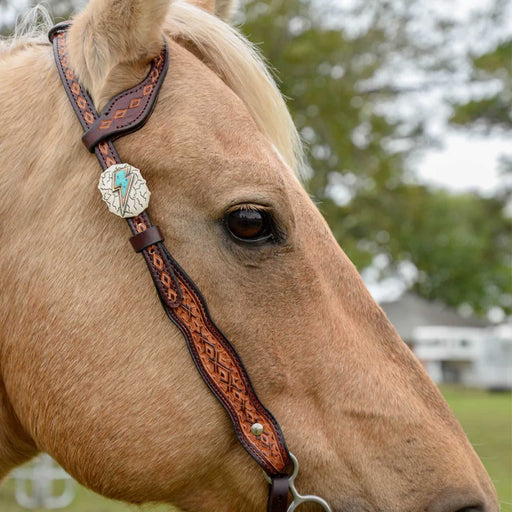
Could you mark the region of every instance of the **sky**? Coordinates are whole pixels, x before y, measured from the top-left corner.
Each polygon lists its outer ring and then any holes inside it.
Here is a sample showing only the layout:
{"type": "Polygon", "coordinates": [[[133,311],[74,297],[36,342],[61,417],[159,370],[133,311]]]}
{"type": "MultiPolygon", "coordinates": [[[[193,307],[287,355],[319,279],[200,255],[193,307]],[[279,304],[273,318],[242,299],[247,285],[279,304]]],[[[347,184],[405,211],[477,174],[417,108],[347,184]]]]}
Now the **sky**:
{"type": "MultiPolygon", "coordinates": [[[[451,113],[451,109],[442,98],[443,91],[433,89],[419,94],[417,99],[406,105],[399,105],[405,115],[415,116],[422,108],[427,122],[427,131],[440,142],[440,146],[421,153],[421,157],[414,159],[412,167],[421,182],[457,191],[476,190],[487,195],[493,193],[499,185],[499,158],[503,155],[512,155],[511,137],[495,133],[488,135],[473,133],[448,127],[447,120],[451,113]]],[[[480,54],[493,48],[497,41],[512,34],[512,2],[501,2],[506,8],[494,26],[479,24],[478,13],[491,9],[494,0],[426,0],[418,15],[418,35],[427,38],[433,29],[429,26],[429,18],[439,17],[457,22],[460,25],[450,39],[453,64],[457,70],[454,74],[448,97],[452,100],[480,99],[498,91],[494,87],[499,84],[477,85],[467,86],[470,69],[465,58],[469,49],[473,54],[480,54]],[[459,79],[462,86],[456,85],[459,79]]],[[[421,78],[414,69],[410,69],[396,79],[406,84],[421,83],[421,78]]],[[[447,89],[445,84],[442,89],[447,89]]]]}
{"type": "Polygon", "coordinates": [[[504,154],[512,154],[512,137],[509,141],[503,136],[486,136],[466,133],[462,134],[447,129],[442,148],[427,150],[423,156],[419,158],[415,167],[418,178],[424,183],[443,187],[456,191],[477,190],[484,194],[492,194],[497,188],[499,184],[499,157],[504,154]]]}

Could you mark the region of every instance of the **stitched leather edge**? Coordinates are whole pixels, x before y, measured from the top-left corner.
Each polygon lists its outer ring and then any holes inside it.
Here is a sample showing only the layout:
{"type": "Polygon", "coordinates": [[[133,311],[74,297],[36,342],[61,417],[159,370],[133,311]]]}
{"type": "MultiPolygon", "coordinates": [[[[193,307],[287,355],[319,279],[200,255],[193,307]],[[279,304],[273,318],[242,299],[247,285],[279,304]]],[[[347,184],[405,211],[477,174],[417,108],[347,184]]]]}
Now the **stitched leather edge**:
{"type": "Polygon", "coordinates": [[[146,123],[155,107],[159,91],[167,72],[169,64],[167,43],[165,43],[162,52],[159,57],[153,60],[151,68],[143,82],[113,98],[107,105],[100,116],[82,137],[82,141],[89,151],[93,152],[96,145],[100,142],[108,139],[113,140],[122,136],[138,130],[146,123]]]}

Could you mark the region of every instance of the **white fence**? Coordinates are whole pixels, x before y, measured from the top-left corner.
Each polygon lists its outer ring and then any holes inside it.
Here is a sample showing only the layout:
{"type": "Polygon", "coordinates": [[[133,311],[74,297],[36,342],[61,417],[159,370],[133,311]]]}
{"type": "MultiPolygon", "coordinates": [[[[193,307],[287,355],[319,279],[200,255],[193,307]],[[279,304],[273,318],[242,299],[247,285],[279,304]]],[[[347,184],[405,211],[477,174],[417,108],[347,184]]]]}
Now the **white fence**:
{"type": "Polygon", "coordinates": [[[30,463],[15,470],[11,473],[11,477],[15,482],[15,497],[18,504],[23,507],[29,509],[43,508],[48,509],[57,509],[66,507],[71,503],[75,495],[75,489],[76,485],[72,477],[65,472],[61,467],[56,464],[50,456],[46,454],[42,454],[36,458],[30,463]]]}

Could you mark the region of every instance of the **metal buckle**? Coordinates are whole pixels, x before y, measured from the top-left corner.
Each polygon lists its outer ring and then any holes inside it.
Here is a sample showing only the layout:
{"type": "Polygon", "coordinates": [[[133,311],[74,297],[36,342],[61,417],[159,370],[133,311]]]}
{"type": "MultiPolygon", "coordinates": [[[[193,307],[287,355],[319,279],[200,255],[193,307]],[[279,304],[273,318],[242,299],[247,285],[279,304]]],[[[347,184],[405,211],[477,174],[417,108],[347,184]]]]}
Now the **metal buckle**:
{"type": "MultiPolygon", "coordinates": [[[[290,452],[290,458],[293,463],[293,471],[289,479],[289,491],[292,497],[292,503],[288,506],[287,512],[293,512],[301,505],[305,503],[315,503],[321,506],[325,512],[332,512],[332,510],[328,503],[323,499],[314,495],[300,495],[295,486],[295,480],[299,471],[299,464],[297,458],[290,452]]],[[[266,480],[271,483],[270,477],[266,474],[265,475],[266,480]]]]}

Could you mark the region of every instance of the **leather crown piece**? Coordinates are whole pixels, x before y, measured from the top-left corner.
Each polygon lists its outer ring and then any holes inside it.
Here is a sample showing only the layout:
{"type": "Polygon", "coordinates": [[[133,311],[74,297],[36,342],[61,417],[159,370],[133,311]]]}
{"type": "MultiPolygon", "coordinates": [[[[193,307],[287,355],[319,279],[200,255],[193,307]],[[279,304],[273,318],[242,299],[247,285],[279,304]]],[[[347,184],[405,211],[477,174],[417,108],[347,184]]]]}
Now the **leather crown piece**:
{"type": "MultiPolygon", "coordinates": [[[[288,499],[287,475],[291,472],[291,460],[280,428],[276,420],[258,399],[239,356],[229,341],[213,322],[201,293],[195,284],[170,254],[163,243],[164,238],[159,228],[151,224],[147,211],[142,211],[135,216],[126,218],[132,234],[131,242],[135,251],[143,255],[164,309],[171,320],[180,330],[185,338],[192,358],[203,380],[227,411],[239,441],[249,453],[272,479],[269,495],[268,510],[272,512],[281,512],[286,510],[288,499]]],[[[160,89],[168,69],[168,48],[165,41],[160,55],[154,59],[147,77],[138,85],[114,97],[99,116],[88,93],[78,81],[69,63],[67,52],[67,30],[72,23],[64,22],[52,28],[48,36],[53,43],[55,60],[65,90],[85,133],[82,139],[88,150],[95,153],[104,171],[122,163],[113,144],[112,140],[142,127],[152,112],[160,89]]],[[[112,192],[122,193],[122,186],[114,184],[112,192]]]]}

